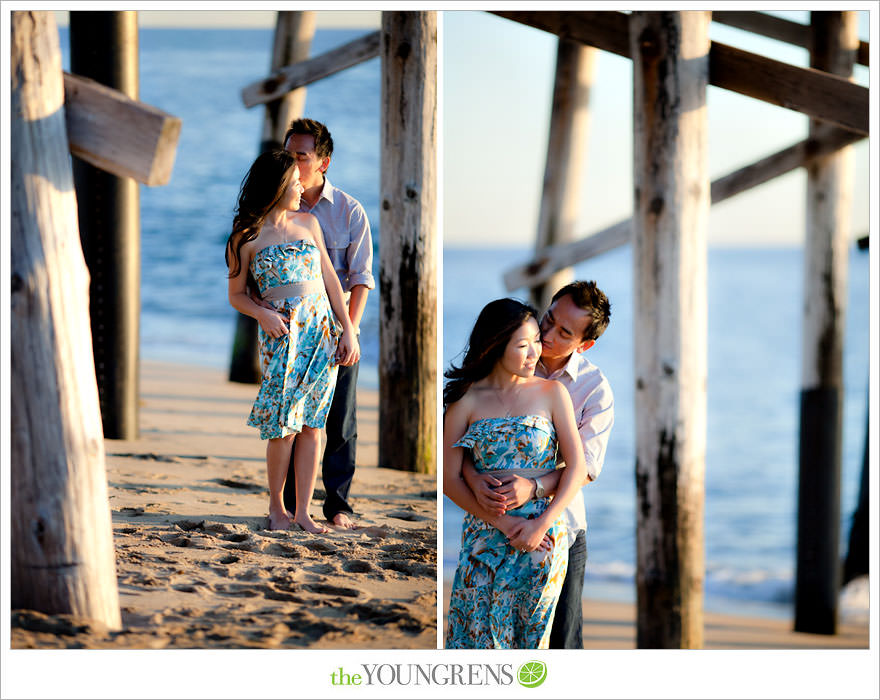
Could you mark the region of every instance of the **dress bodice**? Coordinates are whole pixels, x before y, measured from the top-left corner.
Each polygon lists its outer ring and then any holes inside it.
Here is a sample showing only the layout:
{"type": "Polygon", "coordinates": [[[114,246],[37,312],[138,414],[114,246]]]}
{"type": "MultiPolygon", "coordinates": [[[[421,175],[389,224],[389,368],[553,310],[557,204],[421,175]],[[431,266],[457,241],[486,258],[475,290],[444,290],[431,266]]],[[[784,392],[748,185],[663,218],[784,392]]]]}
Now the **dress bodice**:
{"type": "Polygon", "coordinates": [[[471,449],[475,468],[481,472],[508,469],[554,469],[556,465],[556,455],[557,443],[555,429],[550,419],[540,415],[526,415],[479,419],[471,423],[464,435],[453,445],[471,449]]]}
{"type": "Polygon", "coordinates": [[[269,245],[259,250],[252,258],[250,265],[251,272],[259,287],[260,294],[265,295],[266,291],[272,288],[309,280],[321,279],[321,262],[319,248],[311,241],[302,239],[295,241],[269,245]]]}

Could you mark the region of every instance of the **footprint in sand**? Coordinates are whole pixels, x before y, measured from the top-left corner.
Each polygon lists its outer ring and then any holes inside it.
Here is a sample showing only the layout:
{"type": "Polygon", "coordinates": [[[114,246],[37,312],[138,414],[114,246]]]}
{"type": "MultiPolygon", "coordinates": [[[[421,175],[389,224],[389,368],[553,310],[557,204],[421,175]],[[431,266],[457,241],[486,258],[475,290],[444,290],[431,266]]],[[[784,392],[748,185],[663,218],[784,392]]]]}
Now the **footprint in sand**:
{"type": "Polygon", "coordinates": [[[356,559],[354,560],[350,560],[344,563],[342,567],[345,572],[352,573],[367,573],[376,571],[375,567],[368,561],[356,559]]]}
{"type": "Polygon", "coordinates": [[[405,631],[415,633],[419,633],[432,626],[430,616],[423,617],[414,615],[404,606],[397,603],[377,603],[355,604],[348,606],[345,612],[357,616],[359,620],[381,626],[393,624],[405,631]]]}
{"type": "Polygon", "coordinates": [[[304,584],[303,588],[311,592],[322,595],[326,595],[350,597],[360,597],[365,593],[358,589],[344,587],[321,583],[313,583],[311,584],[304,584]]]}
{"type": "Polygon", "coordinates": [[[328,543],[319,540],[306,542],[303,545],[314,552],[325,554],[335,553],[338,549],[337,547],[328,543]]]}
{"type": "Polygon", "coordinates": [[[244,533],[234,533],[223,537],[222,539],[229,542],[239,543],[246,542],[251,540],[251,535],[244,533]]]}
{"type": "Polygon", "coordinates": [[[388,517],[409,522],[413,522],[427,519],[426,517],[417,514],[413,512],[405,511],[397,511],[388,513],[388,517]]]}
{"type": "Polygon", "coordinates": [[[267,489],[264,486],[255,482],[240,478],[229,479],[221,478],[219,479],[213,479],[214,482],[226,487],[241,490],[256,492],[264,491],[267,489]]]}
{"type": "Polygon", "coordinates": [[[386,570],[392,570],[404,574],[408,576],[435,575],[436,572],[435,567],[416,562],[404,560],[386,560],[379,562],[379,566],[386,570]]]}

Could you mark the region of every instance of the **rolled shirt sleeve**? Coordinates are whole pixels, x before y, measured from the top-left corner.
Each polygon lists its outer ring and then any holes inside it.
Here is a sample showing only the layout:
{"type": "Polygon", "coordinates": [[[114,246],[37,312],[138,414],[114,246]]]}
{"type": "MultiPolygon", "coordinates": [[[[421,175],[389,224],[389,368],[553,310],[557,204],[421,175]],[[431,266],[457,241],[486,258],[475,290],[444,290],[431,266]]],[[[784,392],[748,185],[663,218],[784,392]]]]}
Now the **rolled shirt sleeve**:
{"type": "Polygon", "coordinates": [[[363,285],[370,289],[375,288],[375,282],[372,273],[372,262],[373,252],[370,226],[365,211],[360,203],[356,202],[349,212],[349,222],[348,226],[350,241],[346,250],[345,259],[347,270],[337,270],[341,280],[345,274],[347,277],[342,284],[344,291],[350,291],[354,286],[363,285]]]}
{"type": "Polygon", "coordinates": [[[591,393],[577,418],[578,431],[582,443],[588,475],[591,481],[596,479],[601,471],[604,461],[608,441],[614,421],[614,405],[613,396],[609,383],[604,379],[591,393]]]}

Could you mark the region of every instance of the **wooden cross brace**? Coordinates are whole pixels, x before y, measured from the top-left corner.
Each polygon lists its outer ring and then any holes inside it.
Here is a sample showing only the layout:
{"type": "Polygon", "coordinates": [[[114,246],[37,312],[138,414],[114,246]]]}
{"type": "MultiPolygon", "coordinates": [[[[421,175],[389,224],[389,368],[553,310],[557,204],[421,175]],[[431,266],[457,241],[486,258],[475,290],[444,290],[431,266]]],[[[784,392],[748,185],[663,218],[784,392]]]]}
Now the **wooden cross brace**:
{"type": "Polygon", "coordinates": [[[141,183],[152,186],[168,184],[175,159],[182,120],[90,79],[64,73],[65,113],[69,147],[72,154],[98,168],[121,177],[129,177],[141,183]]]}

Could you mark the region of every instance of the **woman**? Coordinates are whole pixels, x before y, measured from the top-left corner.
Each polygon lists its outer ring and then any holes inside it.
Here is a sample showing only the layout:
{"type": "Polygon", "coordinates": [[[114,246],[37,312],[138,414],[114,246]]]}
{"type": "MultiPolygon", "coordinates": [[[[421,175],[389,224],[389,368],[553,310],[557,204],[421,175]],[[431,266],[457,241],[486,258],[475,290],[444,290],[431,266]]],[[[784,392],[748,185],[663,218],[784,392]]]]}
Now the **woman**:
{"type": "Polygon", "coordinates": [[[542,347],[536,310],[511,298],[490,302],[481,312],[474,327],[462,365],[449,370],[445,376],[450,379],[444,390],[444,493],[466,511],[461,550],[450,599],[446,648],[547,648],[553,616],[566,571],[568,550],[568,533],[561,515],[584,481],[586,468],[578,437],[570,397],[562,384],[533,377],[542,347]],[[541,498],[498,516],[481,507],[460,474],[467,448],[478,472],[516,471],[521,476],[538,477],[556,468],[557,444],[566,463],[554,499],[541,498]]]}
{"type": "Polygon", "coordinates": [[[320,429],[324,426],[332,398],[338,364],[350,365],[360,357],[359,344],[346,310],[341,287],[328,256],[318,221],[313,215],[297,212],[303,190],[294,156],[284,151],[269,151],[258,156],[242,183],[232,232],[225,247],[229,271],[228,295],[230,304],[239,311],[256,319],[260,326],[259,335],[262,383],[247,423],[260,429],[260,438],[268,440],[266,453],[269,488],[269,529],[287,529],[295,525],[315,534],[329,531],[311,519],[308,511],[317,474],[320,449],[320,429]],[[293,515],[283,507],[283,491],[294,438],[300,441],[295,454],[296,503],[293,515]],[[257,288],[265,304],[256,303],[249,295],[248,288],[257,288]]]}

